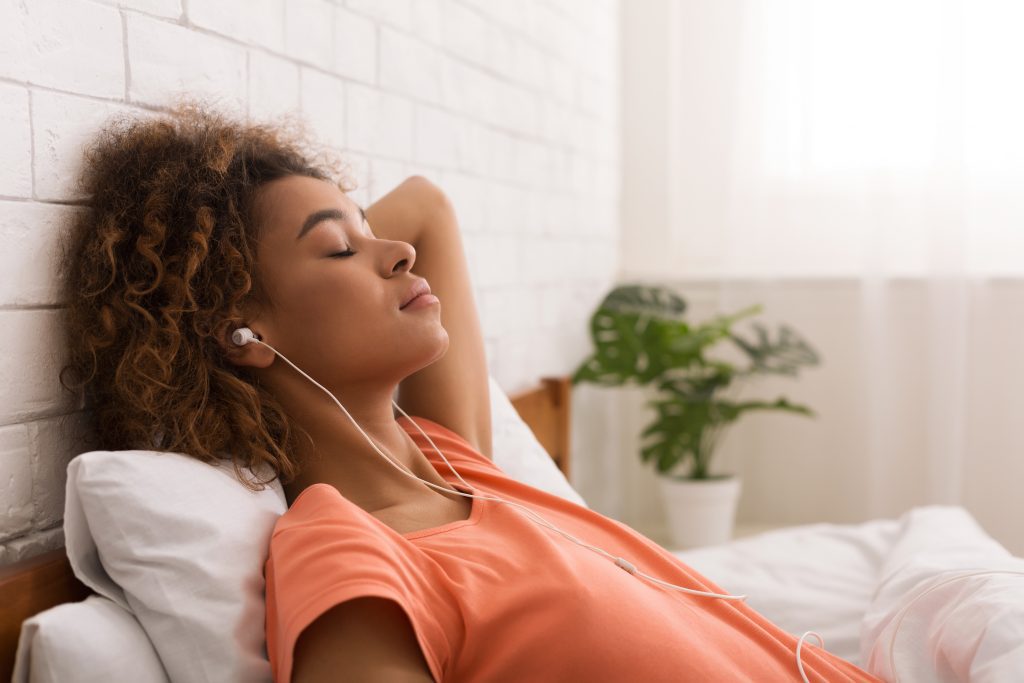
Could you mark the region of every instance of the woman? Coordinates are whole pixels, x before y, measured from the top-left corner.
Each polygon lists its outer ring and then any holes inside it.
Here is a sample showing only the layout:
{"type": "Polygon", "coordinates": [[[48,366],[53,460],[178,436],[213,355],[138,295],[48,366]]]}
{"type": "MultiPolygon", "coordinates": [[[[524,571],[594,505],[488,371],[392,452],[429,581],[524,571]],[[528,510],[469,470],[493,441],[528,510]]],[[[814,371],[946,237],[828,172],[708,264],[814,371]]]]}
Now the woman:
{"type": "Polygon", "coordinates": [[[268,653],[276,681],[558,681],[801,680],[801,668],[813,680],[878,680],[818,648],[804,647],[798,663],[797,640],[739,601],[687,594],[657,585],[610,561],[614,552],[667,583],[720,594],[720,588],[632,529],[578,505],[512,480],[490,461],[491,441],[486,359],[455,213],[441,190],[422,177],[411,177],[364,211],[351,199],[331,160],[315,163],[300,134],[289,138],[284,128],[248,126],[188,102],[161,119],[113,122],[88,151],[83,182],[90,204],[76,219],[66,255],[68,318],[68,385],[87,390],[103,449],[155,448],[186,453],[208,462],[230,457],[249,486],[243,467],[280,478],[290,507],[276,525],[266,566],[268,653]],[[497,499],[522,503],[565,531],[609,552],[571,542],[497,499]],[[258,340],[238,346],[232,337],[242,327],[258,340]],[[402,413],[397,419],[391,401],[397,387],[402,413]]]}

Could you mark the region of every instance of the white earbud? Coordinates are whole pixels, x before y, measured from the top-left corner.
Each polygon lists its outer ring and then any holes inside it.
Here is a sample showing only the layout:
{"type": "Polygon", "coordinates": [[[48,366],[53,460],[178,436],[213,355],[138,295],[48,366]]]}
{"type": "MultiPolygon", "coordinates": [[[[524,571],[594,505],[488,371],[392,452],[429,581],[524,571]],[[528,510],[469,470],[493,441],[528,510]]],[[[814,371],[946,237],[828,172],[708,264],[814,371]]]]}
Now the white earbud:
{"type": "Polygon", "coordinates": [[[250,328],[243,327],[235,330],[232,334],[231,338],[233,343],[238,346],[244,346],[257,338],[250,328]]]}

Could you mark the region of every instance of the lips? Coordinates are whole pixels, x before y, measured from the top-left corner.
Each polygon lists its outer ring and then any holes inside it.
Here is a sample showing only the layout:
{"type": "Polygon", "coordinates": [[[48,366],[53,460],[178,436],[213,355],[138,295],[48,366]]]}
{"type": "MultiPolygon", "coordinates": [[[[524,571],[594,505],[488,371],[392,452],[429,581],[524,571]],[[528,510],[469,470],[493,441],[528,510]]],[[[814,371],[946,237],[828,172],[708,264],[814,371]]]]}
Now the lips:
{"type": "Polygon", "coordinates": [[[401,309],[410,303],[417,297],[424,294],[430,294],[431,292],[429,285],[426,280],[420,279],[415,282],[414,283],[403,298],[402,303],[399,308],[401,309]]]}

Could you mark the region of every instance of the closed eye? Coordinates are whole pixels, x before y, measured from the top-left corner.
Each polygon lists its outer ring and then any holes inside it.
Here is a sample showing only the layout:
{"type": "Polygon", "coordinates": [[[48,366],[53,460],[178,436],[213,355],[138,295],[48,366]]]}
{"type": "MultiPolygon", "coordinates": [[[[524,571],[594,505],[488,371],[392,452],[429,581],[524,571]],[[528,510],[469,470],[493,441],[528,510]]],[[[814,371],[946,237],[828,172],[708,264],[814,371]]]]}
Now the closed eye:
{"type": "Polygon", "coordinates": [[[349,249],[347,251],[334,253],[329,255],[329,257],[336,258],[344,257],[353,255],[358,252],[356,252],[349,249]]]}

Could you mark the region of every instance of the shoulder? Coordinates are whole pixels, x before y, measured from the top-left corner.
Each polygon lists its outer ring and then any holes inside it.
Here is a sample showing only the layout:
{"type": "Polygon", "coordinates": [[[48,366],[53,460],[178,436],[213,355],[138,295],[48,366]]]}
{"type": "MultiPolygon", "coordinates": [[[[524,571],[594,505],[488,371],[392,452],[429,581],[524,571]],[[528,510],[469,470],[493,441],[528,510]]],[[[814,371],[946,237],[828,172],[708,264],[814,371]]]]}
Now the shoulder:
{"type": "Polygon", "coordinates": [[[440,448],[446,457],[482,465],[490,469],[499,469],[492,459],[483,454],[477,446],[461,434],[437,421],[418,415],[410,415],[408,419],[403,416],[398,416],[397,421],[430,459],[436,455],[431,445],[431,439],[440,448]]]}

